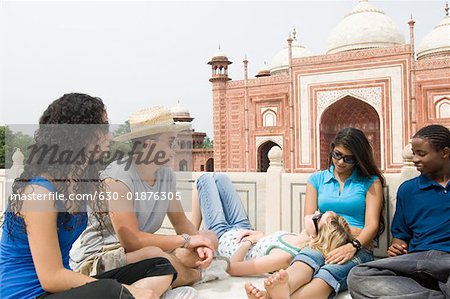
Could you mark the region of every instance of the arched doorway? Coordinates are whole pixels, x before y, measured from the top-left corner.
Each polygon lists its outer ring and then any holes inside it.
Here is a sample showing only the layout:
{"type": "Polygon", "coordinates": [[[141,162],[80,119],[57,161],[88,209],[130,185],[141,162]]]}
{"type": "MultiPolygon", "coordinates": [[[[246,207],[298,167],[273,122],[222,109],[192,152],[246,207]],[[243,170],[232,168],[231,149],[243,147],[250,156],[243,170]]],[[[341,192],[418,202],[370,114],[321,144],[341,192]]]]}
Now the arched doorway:
{"type": "Polygon", "coordinates": [[[273,146],[279,146],[279,145],[272,141],[268,141],[260,145],[260,146],[258,150],[258,172],[267,172],[269,165],[270,160],[269,162],[268,154],[270,150],[273,146]]]}
{"type": "Polygon", "coordinates": [[[347,96],[331,105],[323,112],[320,123],[320,165],[321,169],[325,169],[327,166],[328,157],[331,150],[331,143],[335,137],[336,133],[340,130],[347,127],[352,127],[357,128],[363,131],[367,137],[374,151],[374,157],[378,166],[381,167],[380,144],[380,123],[378,114],[374,108],[368,104],[360,100],[350,96],[347,96]]]}
{"type": "Polygon", "coordinates": [[[179,171],[187,171],[188,169],[188,164],[186,160],[183,160],[179,162],[179,171]]]}
{"type": "Polygon", "coordinates": [[[209,172],[214,172],[214,160],[213,158],[209,158],[206,162],[206,171],[209,172]]]}

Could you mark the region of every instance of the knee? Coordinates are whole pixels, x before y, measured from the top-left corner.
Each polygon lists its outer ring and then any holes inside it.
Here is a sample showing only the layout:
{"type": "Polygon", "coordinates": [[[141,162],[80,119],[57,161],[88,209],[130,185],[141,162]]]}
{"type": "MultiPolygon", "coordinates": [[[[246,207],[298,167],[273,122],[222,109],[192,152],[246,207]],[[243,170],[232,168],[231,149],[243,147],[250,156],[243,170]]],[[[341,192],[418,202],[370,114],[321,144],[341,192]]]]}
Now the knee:
{"type": "Polygon", "coordinates": [[[93,293],[100,293],[107,298],[115,298],[120,295],[123,290],[123,288],[122,284],[117,281],[113,279],[98,279],[98,280],[89,284],[91,286],[90,288],[90,292],[93,293]]]}
{"type": "Polygon", "coordinates": [[[218,173],[220,174],[214,174],[214,180],[216,184],[219,184],[225,182],[230,182],[231,184],[231,181],[227,174],[222,174],[218,173]]]}
{"type": "Polygon", "coordinates": [[[203,230],[199,232],[199,234],[209,239],[212,243],[214,249],[217,250],[219,245],[217,235],[213,231],[209,230],[203,230]]]}
{"type": "Polygon", "coordinates": [[[359,285],[364,282],[363,275],[364,277],[364,267],[359,266],[355,266],[357,267],[352,268],[348,275],[347,281],[349,286],[349,288],[355,288],[359,285]]]}
{"type": "Polygon", "coordinates": [[[192,258],[192,251],[188,249],[182,248],[176,248],[175,250],[171,252],[171,256],[172,255],[182,262],[184,263],[186,260],[192,258]]]}
{"type": "Polygon", "coordinates": [[[141,260],[148,259],[156,257],[162,257],[166,254],[158,247],[150,246],[146,247],[145,247],[139,250],[141,252],[139,252],[141,259],[141,260]]]}
{"type": "Polygon", "coordinates": [[[203,185],[207,184],[214,183],[214,180],[211,174],[207,173],[203,174],[197,179],[196,187],[197,185],[197,190],[199,190],[203,185]]]}

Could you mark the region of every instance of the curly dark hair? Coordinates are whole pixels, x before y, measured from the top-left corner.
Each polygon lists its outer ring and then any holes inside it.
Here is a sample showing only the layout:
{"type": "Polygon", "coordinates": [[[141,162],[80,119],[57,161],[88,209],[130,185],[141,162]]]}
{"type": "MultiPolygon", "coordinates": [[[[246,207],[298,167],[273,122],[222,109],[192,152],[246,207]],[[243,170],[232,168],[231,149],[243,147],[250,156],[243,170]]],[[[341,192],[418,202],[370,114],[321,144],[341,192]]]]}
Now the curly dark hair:
{"type": "MultiPolygon", "coordinates": [[[[79,93],[71,93],[64,95],[50,104],[39,120],[39,127],[34,135],[34,142],[30,156],[26,162],[23,173],[14,182],[12,188],[13,194],[22,194],[33,178],[44,176],[53,184],[58,194],[63,194],[66,200],[70,194],[90,194],[103,191],[103,184],[99,177],[100,163],[97,163],[91,154],[92,147],[96,145],[103,134],[103,139],[108,130],[108,123],[105,105],[100,98],[92,97],[88,95],[79,93]],[[71,159],[64,159],[64,154],[71,159]]],[[[86,201],[63,200],[63,202],[55,201],[55,206],[62,215],[63,223],[67,224],[72,213],[84,212],[86,207],[86,201]]],[[[107,210],[106,203],[95,199],[90,202],[90,206],[99,222],[107,210]]],[[[18,219],[21,215],[22,200],[9,200],[8,210],[18,219]]],[[[64,226],[65,230],[72,228],[64,226]]],[[[5,225],[8,231],[8,224],[5,225]]]]}

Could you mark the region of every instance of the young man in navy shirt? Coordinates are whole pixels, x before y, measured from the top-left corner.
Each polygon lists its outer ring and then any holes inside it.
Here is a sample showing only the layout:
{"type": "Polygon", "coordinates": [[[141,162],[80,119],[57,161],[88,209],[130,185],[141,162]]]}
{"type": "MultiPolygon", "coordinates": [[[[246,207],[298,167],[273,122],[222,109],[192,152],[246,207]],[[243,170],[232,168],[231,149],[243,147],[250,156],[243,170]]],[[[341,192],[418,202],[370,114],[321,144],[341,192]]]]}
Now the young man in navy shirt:
{"type": "Polygon", "coordinates": [[[450,130],[440,125],[430,125],[419,130],[412,139],[413,161],[421,175],[405,182],[400,186],[397,195],[396,209],[391,229],[394,238],[388,250],[388,258],[379,260],[358,266],[351,271],[348,278],[349,289],[353,298],[450,298],[450,147],[450,130]]]}

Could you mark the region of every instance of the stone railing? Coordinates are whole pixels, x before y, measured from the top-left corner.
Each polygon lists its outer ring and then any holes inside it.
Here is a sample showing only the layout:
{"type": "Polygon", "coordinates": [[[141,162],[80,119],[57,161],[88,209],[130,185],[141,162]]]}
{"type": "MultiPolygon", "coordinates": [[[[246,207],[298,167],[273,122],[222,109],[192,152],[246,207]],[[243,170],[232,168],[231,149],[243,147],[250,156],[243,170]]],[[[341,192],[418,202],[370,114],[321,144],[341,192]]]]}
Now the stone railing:
{"type": "MultiPolygon", "coordinates": [[[[270,166],[267,173],[243,173],[231,172],[227,174],[231,179],[237,191],[240,196],[249,218],[255,229],[269,233],[279,230],[284,230],[294,232],[299,232],[304,228],[303,219],[307,180],[310,174],[292,173],[284,173],[282,154],[280,147],[273,147],[269,153],[270,166]]],[[[390,225],[395,208],[395,196],[397,189],[401,182],[418,175],[412,161],[412,152],[409,144],[403,152],[404,165],[400,174],[385,174],[387,185],[384,190],[385,194],[385,205],[384,214],[386,225],[386,230],[376,243],[375,255],[380,257],[385,256],[387,247],[390,242],[390,225]]],[[[0,189],[2,197],[1,212],[6,206],[6,199],[10,192],[11,178],[19,176],[23,169],[23,156],[19,149],[13,156],[13,168],[6,170],[0,170],[0,189]]],[[[182,192],[182,198],[190,198],[196,179],[204,172],[177,172],[177,190],[182,192]]],[[[185,211],[190,214],[191,209],[190,202],[184,202],[185,211]]],[[[166,219],[163,229],[170,229],[170,224],[166,219]]]]}

